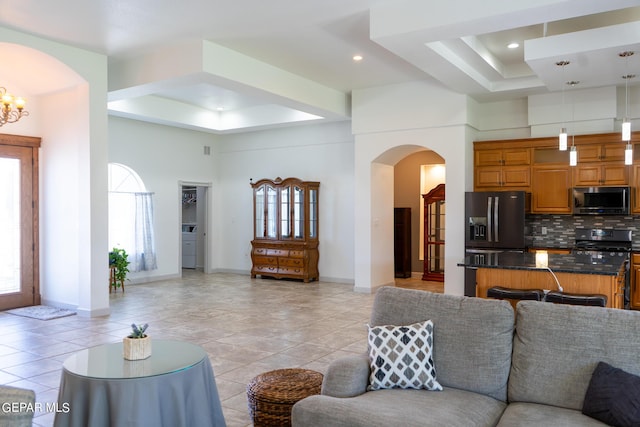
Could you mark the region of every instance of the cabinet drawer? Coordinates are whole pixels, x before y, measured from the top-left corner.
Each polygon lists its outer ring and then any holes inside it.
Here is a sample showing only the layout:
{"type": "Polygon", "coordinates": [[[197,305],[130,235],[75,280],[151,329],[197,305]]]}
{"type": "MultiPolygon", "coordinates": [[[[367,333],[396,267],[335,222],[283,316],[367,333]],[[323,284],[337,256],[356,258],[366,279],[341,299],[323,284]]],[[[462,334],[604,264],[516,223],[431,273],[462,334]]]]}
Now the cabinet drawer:
{"type": "Polygon", "coordinates": [[[281,267],[278,269],[278,273],[283,274],[299,274],[299,275],[303,274],[304,270],[302,267],[297,268],[295,267],[281,267]]]}
{"type": "Polygon", "coordinates": [[[635,264],[640,264],[640,254],[636,253],[633,253],[632,256],[632,262],[635,266],[635,264]]]}
{"type": "Polygon", "coordinates": [[[253,254],[258,255],[266,255],[267,253],[267,249],[265,248],[254,248],[253,250],[253,254]]]}
{"type": "Polygon", "coordinates": [[[270,256],[287,257],[289,253],[289,251],[288,250],[278,249],[267,249],[267,255],[270,256]]]}
{"type": "Polygon", "coordinates": [[[290,250],[289,253],[289,257],[292,258],[303,258],[304,256],[304,251],[302,250],[290,250]]]}
{"type": "Polygon", "coordinates": [[[279,258],[279,266],[296,267],[303,267],[304,265],[304,260],[300,258],[279,258]]]}
{"type": "Polygon", "coordinates": [[[278,272],[278,268],[277,266],[267,265],[257,265],[253,268],[257,274],[264,273],[271,273],[273,274],[278,272]]]}
{"type": "Polygon", "coordinates": [[[266,265],[277,266],[278,262],[278,258],[274,257],[258,256],[256,257],[255,258],[254,263],[257,265],[266,265]]]}

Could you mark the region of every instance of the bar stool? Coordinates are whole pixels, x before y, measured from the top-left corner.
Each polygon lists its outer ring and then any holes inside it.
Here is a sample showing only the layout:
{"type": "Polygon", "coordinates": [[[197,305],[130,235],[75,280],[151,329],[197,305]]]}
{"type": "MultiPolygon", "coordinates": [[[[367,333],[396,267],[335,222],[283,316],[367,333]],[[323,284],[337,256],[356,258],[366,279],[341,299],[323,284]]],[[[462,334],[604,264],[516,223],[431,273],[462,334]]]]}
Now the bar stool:
{"type": "Polygon", "coordinates": [[[576,305],[606,307],[607,301],[607,296],[599,294],[574,294],[555,291],[550,291],[546,296],[545,301],[554,303],[576,305]]]}
{"type": "Polygon", "coordinates": [[[515,310],[516,305],[519,300],[526,300],[543,301],[545,295],[543,290],[539,289],[519,289],[496,286],[488,289],[487,292],[487,297],[491,298],[508,300],[515,310]]]}

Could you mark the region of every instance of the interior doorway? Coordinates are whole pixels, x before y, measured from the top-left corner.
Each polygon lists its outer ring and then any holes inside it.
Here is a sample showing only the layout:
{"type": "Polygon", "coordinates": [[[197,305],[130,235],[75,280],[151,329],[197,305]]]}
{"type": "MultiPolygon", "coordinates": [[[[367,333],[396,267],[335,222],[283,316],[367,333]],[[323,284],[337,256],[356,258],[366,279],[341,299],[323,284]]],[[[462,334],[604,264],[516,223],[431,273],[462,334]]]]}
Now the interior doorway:
{"type": "Polygon", "coordinates": [[[0,242],[0,310],[40,304],[39,282],[38,195],[38,155],[39,139],[15,137],[13,141],[0,141],[0,236],[4,236],[0,242]],[[32,142],[33,146],[18,146],[23,139],[25,143],[32,142]]]}
{"type": "Polygon", "coordinates": [[[181,205],[180,234],[180,265],[182,269],[191,269],[209,272],[208,251],[208,195],[209,185],[201,183],[181,183],[181,188],[180,201],[181,205]]]}

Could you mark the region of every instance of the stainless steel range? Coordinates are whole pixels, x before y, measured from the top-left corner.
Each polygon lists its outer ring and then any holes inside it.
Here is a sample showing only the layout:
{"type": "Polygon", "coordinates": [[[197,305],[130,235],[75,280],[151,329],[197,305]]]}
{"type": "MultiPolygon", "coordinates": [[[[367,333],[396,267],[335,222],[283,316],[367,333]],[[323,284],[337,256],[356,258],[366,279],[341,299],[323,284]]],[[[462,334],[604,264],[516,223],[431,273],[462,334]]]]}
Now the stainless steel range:
{"type": "Polygon", "coordinates": [[[624,308],[628,310],[630,303],[630,258],[632,251],[632,232],[629,230],[613,229],[575,229],[575,245],[572,252],[577,255],[590,256],[591,262],[596,263],[600,260],[615,258],[620,258],[620,261],[625,263],[625,279],[624,308]]]}

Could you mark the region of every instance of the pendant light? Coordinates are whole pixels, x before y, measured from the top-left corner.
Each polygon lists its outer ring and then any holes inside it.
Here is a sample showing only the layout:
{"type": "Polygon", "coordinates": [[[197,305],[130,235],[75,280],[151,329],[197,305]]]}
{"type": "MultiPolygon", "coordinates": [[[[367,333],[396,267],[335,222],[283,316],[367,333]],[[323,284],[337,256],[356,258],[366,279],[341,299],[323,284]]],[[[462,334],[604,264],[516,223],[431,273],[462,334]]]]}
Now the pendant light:
{"type": "MultiPolygon", "coordinates": [[[[570,149],[569,166],[577,166],[577,149],[575,145],[575,101],[572,97],[572,118],[571,118],[573,126],[572,137],[572,144],[570,149]]],[[[571,87],[575,87],[580,81],[569,81],[565,83],[571,87]]]]}
{"type": "MultiPolygon", "coordinates": [[[[626,74],[621,77],[625,80],[625,116],[622,123],[622,140],[628,142],[631,138],[631,124],[628,117],[628,83],[630,79],[636,76],[633,74],[626,74]]],[[[619,57],[625,58],[625,69],[628,73],[628,58],[635,53],[632,51],[626,51],[619,53],[619,57]]]]}
{"type": "MultiPolygon", "coordinates": [[[[574,142],[572,141],[572,145],[570,151],[570,158],[569,162],[570,166],[577,166],[577,150],[574,144],[574,142]]],[[[572,140],[575,140],[574,139],[575,136],[572,136],[572,140]]]]}
{"type": "Polygon", "coordinates": [[[562,125],[561,130],[559,134],[559,151],[567,151],[567,132],[564,121],[564,106],[565,102],[564,91],[564,70],[565,66],[569,64],[569,61],[560,61],[555,64],[562,67],[562,79],[563,83],[562,90],[562,111],[561,109],[562,125]]]}

